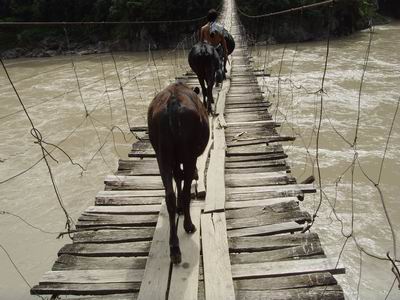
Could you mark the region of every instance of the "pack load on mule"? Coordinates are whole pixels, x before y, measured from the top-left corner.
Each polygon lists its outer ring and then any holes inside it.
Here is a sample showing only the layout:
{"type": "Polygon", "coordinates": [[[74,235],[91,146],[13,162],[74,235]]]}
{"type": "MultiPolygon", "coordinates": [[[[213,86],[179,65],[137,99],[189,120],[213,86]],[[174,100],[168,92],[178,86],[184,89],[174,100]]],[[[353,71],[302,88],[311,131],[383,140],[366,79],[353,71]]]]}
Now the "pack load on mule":
{"type": "Polygon", "coordinates": [[[181,262],[181,254],[175,219],[176,213],[184,215],[184,229],[188,234],[197,231],[190,217],[190,206],[191,184],[195,176],[197,157],[201,155],[206,147],[210,135],[207,112],[197,94],[193,90],[183,83],[173,83],[155,96],[148,109],[148,129],[150,141],[155,151],[160,173],[165,190],[165,200],[169,216],[170,234],[169,241],[171,262],[176,264],[181,262]],[[176,182],[177,197],[174,192],[172,180],[176,182]],[[182,180],[184,184],[182,189],[182,180]]]}

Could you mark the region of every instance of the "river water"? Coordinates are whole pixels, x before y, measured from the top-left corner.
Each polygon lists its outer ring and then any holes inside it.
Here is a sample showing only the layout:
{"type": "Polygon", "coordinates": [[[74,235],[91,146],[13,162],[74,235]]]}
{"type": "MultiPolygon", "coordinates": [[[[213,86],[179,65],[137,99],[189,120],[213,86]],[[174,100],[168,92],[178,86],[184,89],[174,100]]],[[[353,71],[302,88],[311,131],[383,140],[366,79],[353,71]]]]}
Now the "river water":
{"type": "MultiPolygon", "coordinates": [[[[130,126],[144,124],[148,104],[157,91],[186,70],[186,54],[183,50],[154,52],[154,62],[149,53],[115,54],[116,68],[110,54],[73,57],[76,75],[69,57],[9,60],[5,62],[11,77],[35,125],[46,143],[57,144],[73,159],[73,165],[62,151],[45,144],[54,158],[50,163],[62,201],[71,218],[76,221],[83,210],[93,204],[96,193],[104,188],[103,178],[116,170],[119,157],[125,158],[134,139],[128,132],[127,112],[130,126]],[[117,74],[124,87],[122,97],[117,74]],[[114,140],[110,130],[114,126],[119,126],[114,131],[114,140]],[[82,89],[80,95],[76,76],[82,89]],[[86,110],[91,114],[85,118],[86,110]]],[[[337,258],[345,241],[341,231],[341,224],[332,213],[331,205],[335,205],[336,216],[343,220],[343,234],[349,234],[353,223],[353,236],[366,251],[385,257],[387,250],[393,256],[392,236],[376,189],[363,175],[357,162],[352,180],[351,169],[341,176],[352,163],[355,151],[333,129],[352,142],[354,138],[358,107],[359,90],[365,54],[370,36],[367,30],[349,37],[331,41],[323,98],[324,112],[320,131],[319,160],[323,189],[331,204],[324,198],[312,231],[319,232],[327,256],[337,258]],[[340,175],[341,179],[335,189],[335,182],[340,175]]],[[[0,210],[8,213],[0,215],[0,265],[0,299],[31,299],[28,285],[36,284],[44,272],[50,270],[59,249],[68,241],[68,236],[56,240],[57,234],[65,229],[65,216],[55,195],[46,164],[42,161],[18,178],[0,184],[0,210]],[[27,284],[12,264],[4,248],[27,281],[27,284]]],[[[256,67],[265,64],[272,77],[259,78],[267,96],[280,106],[273,106],[271,110],[282,123],[282,134],[296,134],[297,140],[286,148],[294,175],[300,180],[318,171],[312,162],[315,158],[315,143],[320,99],[320,95],[312,93],[321,89],[321,80],[324,69],[326,42],[314,42],[295,45],[279,46],[270,47],[260,46],[253,49],[256,67]]],[[[400,51],[400,23],[393,23],[375,28],[361,96],[361,110],[357,144],[358,157],[363,169],[373,180],[377,180],[387,137],[400,93],[399,76],[400,51]]],[[[41,150],[30,133],[30,124],[3,70],[0,70],[0,167],[0,182],[34,165],[42,156],[41,150]]],[[[344,289],[348,299],[356,299],[359,283],[359,299],[384,299],[393,281],[393,275],[387,262],[362,255],[360,284],[360,253],[351,237],[342,253],[340,261],[346,266],[347,275],[336,276],[344,289]]],[[[398,159],[400,140],[398,117],[394,125],[379,185],[396,233],[400,230],[398,202],[400,166],[398,159]]],[[[307,195],[301,206],[312,214],[319,204],[319,194],[307,195]]],[[[396,285],[388,299],[400,299],[400,294],[396,285]]]]}

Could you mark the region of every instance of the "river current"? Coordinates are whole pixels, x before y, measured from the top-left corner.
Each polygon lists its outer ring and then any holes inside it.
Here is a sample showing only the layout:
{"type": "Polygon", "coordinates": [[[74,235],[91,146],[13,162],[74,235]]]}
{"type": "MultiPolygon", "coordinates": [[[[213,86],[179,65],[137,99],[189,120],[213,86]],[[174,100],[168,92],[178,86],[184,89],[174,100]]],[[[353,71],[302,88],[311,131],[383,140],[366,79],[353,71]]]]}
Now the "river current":
{"type": "MultiPolygon", "coordinates": [[[[400,206],[398,202],[400,170],[399,154],[400,150],[400,116],[395,120],[380,177],[380,168],[389,132],[400,95],[400,22],[374,28],[366,71],[363,75],[370,35],[369,31],[360,32],[349,37],[331,40],[324,85],[322,122],[319,127],[320,93],[326,55],[326,41],[297,44],[253,47],[252,51],[256,68],[264,67],[271,77],[258,77],[266,96],[272,102],[271,113],[282,123],[281,134],[296,135],[296,141],[285,147],[294,176],[300,181],[312,174],[319,178],[316,160],[316,136],[320,126],[318,152],[322,186],[324,194],[318,216],[311,230],[319,233],[324,249],[328,256],[337,259],[346,267],[347,273],[336,277],[349,299],[385,299],[394,279],[390,263],[361,254],[354,241],[369,253],[382,257],[389,251],[394,256],[392,236],[378,191],[361,170],[379,185],[396,238],[400,229],[400,206]],[[356,148],[349,146],[354,142],[358,115],[360,114],[356,148]],[[346,238],[350,233],[354,234],[343,248],[346,238]],[[360,81],[364,77],[360,96],[360,81]],[[358,159],[352,168],[356,152],[358,159]]],[[[6,60],[5,64],[18,92],[43,140],[48,151],[52,151],[49,160],[62,203],[75,222],[84,209],[93,204],[96,193],[104,188],[103,181],[105,176],[113,173],[117,169],[118,158],[125,158],[134,139],[129,133],[128,126],[144,125],[148,104],[158,91],[187,70],[186,51],[177,50],[153,52],[154,60],[148,52],[115,54],[116,65],[109,54],[83,56],[6,60]],[[122,95],[117,74],[124,86],[122,95]],[[56,143],[63,151],[51,146],[56,143]],[[72,158],[73,165],[63,150],[72,158]]],[[[31,126],[3,70],[0,70],[0,209],[0,256],[0,299],[30,299],[29,286],[37,283],[44,272],[50,270],[58,251],[68,240],[67,236],[57,240],[58,233],[65,230],[66,219],[54,191],[46,164],[41,160],[42,152],[31,133],[31,126]],[[5,249],[23,276],[18,273],[4,250],[5,249]],[[16,178],[4,181],[31,167],[32,168],[16,178]]],[[[306,196],[301,206],[312,215],[319,205],[319,194],[306,196]]],[[[400,293],[396,284],[387,299],[400,299],[400,293]]]]}

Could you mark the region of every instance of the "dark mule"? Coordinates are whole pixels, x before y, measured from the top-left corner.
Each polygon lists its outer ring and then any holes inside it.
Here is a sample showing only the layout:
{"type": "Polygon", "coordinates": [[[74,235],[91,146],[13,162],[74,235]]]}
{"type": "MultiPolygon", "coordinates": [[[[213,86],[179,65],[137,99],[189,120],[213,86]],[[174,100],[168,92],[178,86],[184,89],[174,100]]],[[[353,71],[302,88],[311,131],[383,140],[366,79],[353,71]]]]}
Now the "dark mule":
{"type": "Polygon", "coordinates": [[[201,155],[207,145],[209,137],[209,129],[207,112],[196,93],[187,86],[182,83],[173,83],[155,96],[148,109],[148,129],[150,141],[155,151],[163,184],[165,188],[165,199],[169,216],[170,230],[170,238],[169,240],[171,261],[176,264],[181,262],[181,255],[177,233],[176,222],[176,212],[184,214],[184,228],[187,233],[194,233],[196,229],[192,222],[190,215],[190,206],[191,184],[196,172],[196,165],[197,157],[201,155]],[[174,193],[172,180],[175,180],[177,188],[177,199],[174,193]],[[182,179],[184,181],[183,190],[181,187],[182,179]]]}
{"type": "Polygon", "coordinates": [[[189,54],[188,61],[191,68],[197,76],[202,89],[203,101],[209,113],[211,112],[211,103],[214,103],[212,92],[215,81],[218,83],[222,82],[223,76],[223,58],[221,58],[216,50],[212,45],[203,42],[199,42],[193,46],[189,54]]]}
{"type": "Polygon", "coordinates": [[[234,51],[235,47],[235,42],[231,34],[224,28],[223,31],[223,35],[227,46],[228,54],[229,56],[234,51]]]}

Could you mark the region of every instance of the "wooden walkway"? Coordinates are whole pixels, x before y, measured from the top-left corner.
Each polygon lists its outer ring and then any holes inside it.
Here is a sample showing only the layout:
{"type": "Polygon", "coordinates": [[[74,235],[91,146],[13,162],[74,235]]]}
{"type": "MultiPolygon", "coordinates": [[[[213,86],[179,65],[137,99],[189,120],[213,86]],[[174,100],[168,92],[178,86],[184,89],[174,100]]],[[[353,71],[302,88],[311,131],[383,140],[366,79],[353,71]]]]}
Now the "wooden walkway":
{"type": "MultiPolygon", "coordinates": [[[[211,118],[212,135],[206,151],[198,161],[200,179],[192,193],[197,196],[191,204],[192,221],[199,230],[191,236],[183,232],[181,217],[177,221],[182,253],[182,264],[170,265],[168,243],[169,229],[163,188],[153,151],[143,128],[143,139],[133,145],[128,159],[119,161],[118,174],[105,177],[105,189],[97,195],[94,206],[87,208],[79,218],[72,243],[63,246],[51,271],[44,274],[38,285],[32,287],[31,294],[66,296],[70,299],[139,299],[143,300],[170,299],[203,299],[210,300],[233,299],[344,299],[343,292],[332,275],[343,273],[345,269],[325,256],[317,234],[304,232],[311,219],[309,213],[299,210],[298,200],[306,193],[314,193],[313,185],[297,184],[285,160],[287,156],[280,143],[294,138],[279,135],[275,128],[280,126],[273,121],[268,110],[270,103],[264,99],[250,64],[246,46],[242,44],[235,10],[231,1],[225,1],[225,26],[235,38],[236,48],[232,56],[227,79],[219,90],[215,107],[217,115],[211,118]]],[[[196,77],[190,74],[182,78],[189,85],[198,85],[196,77]]]]}

